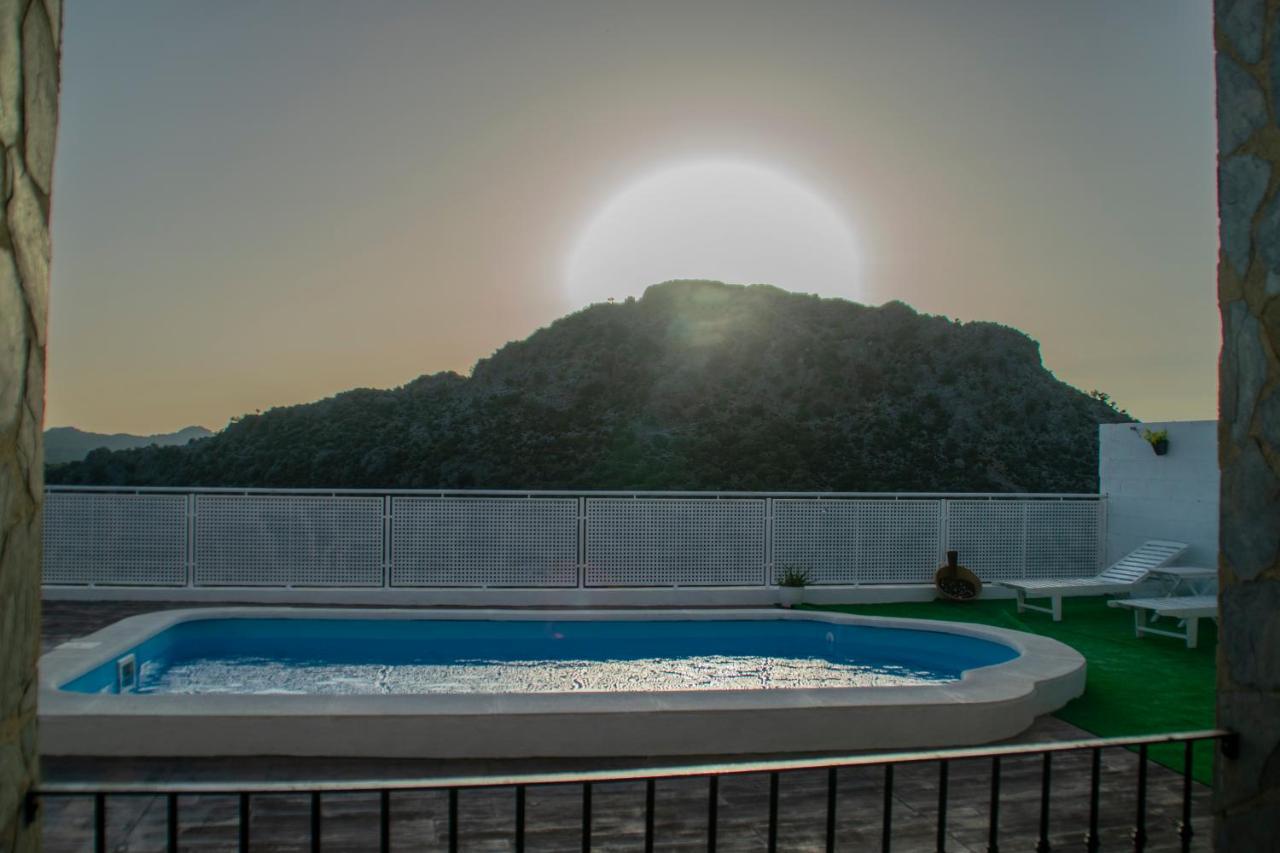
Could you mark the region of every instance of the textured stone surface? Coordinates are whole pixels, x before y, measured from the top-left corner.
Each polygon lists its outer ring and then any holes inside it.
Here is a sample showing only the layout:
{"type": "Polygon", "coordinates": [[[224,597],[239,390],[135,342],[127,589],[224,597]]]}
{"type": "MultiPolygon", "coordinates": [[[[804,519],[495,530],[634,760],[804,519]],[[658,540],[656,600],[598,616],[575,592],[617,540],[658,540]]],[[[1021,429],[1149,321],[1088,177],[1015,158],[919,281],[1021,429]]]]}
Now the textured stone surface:
{"type": "Polygon", "coordinates": [[[1224,334],[1231,343],[1232,357],[1228,362],[1230,373],[1223,380],[1233,386],[1223,398],[1233,400],[1232,408],[1234,415],[1231,433],[1233,442],[1240,445],[1248,435],[1257,398],[1265,380],[1267,369],[1266,357],[1262,347],[1261,328],[1258,318],[1252,315],[1245,300],[1236,300],[1224,306],[1224,334]]]}
{"type": "Polygon", "coordinates": [[[1280,434],[1280,388],[1272,390],[1269,394],[1265,396],[1261,404],[1258,408],[1258,414],[1264,433],[1272,435],[1280,434]]]}
{"type": "Polygon", "coordinates": [[[0,251],[0,434],[8,433],[15,428],[22,408],[26,366],[26,342],[24,336],[26,321],[26,305],[11,255],[7,252],[0,251]]]}
{"type": "Polygon", "coordinates": [[[1229,58],[1220,54],[1216,62],[1216,71],[1219,83],[1219,100],[1221,107],[1218,113],[1218,130],[1221,149],[1225,152],[1233,152],[1267,122],[1266,101],[1261,88],[1239,65],[1229,58]]]}
{"type": "Polygon", "coordinates": [[[1239,758],[1218,761],[1218,851],[1259,851],[1276,849],[1269,839],[1276,838],[1277,823],[1280,819],[1280,722],[1280,698],[1273,693],[1255,690],[1229,690],[1219,694],[1219,724],[1241,734],[1239,758]]]}
{"type": "Polygon", "coordinates": [[[36,721],[36,665],[39,648],[40,503],[42,494],[41,422],[44,396],[44,340],[49,280],[49,205],[57,116],[60,3],[43,0],[0,0],[0,185],[3,189],[0,222],[0,852],[38,850],[39,825],[27,822],[22,810],[26,792],[35,782],[38,767],[36,721]]]}
{"type": "Polygon", "coordinates": [[[7,148],[17,144],[21,125],[21,54],[20,43],[22,19],[25,4],[16,2],[2,2],[0,6],[0,142],[7,148]]]}
{"type": "MultiPolygon", "coordinates": [[[[1266,206],[1259,222],[1259,230],[1261,234],[1280,233],[1280,193],[1270,200],[1266,206]]],[[[1270,279],[1272,275],[1280,275],[1280,246],[1274,241],[1263,240],[1260,244],[1260,256],[1267,266],[1268,278],[1268,287],[1270,287],[1270,279]]]]}
{"type": "Polygon", "coordinates": [[[1219,456],[1221,467],[1220,569],[1221,609],[1218,678],[1218,722],[1241,735],[1240,757],[1218,761],[1215,800],[1217,850],[1272,850],[1280,833],[1280,476],[1280,366],[1276,352],[1280,337],[1280,239],[1280,192],[1272,190],[1260,216],[1256,211],[1267,196],[1273,168],[1280,159],[1280,134],[1275,123],[1280,103],[1280,0],[1215,0],[1218,89],[1220,243],[1219,292],[1223,323],[1220,401],[1219,456]],[[1274,102],[1260,127],[1256,93],[1266,85],[1274,102]]]}
{"type": "Polygon", "coordinates": [[[1256,444],[1246,443],[1232,463],[1223,470],[1220,529],[1222,554],[1238,578],[1253,581],[1274,564],[1280,544],[1280,499],[1280,484],[1256,444]]]}
{"type": "Polygon", "coordinates": [[[23,22],[22,45],[23,53],[22,60],[25,138],[26,142],[25,157],[28,171],[46,196],[51,191],[55,132],[57,123],[58,59],[49,18],[43,3],[31,3],[23,22]]]}
{"type": "Polygon", "coordinates": [[[1249,626],[1250,630],[1230,632],[1225,638],[1223,654],[1233,684],[1238,687],[1259,688],[1270,691],[1280,691],[1280,655],[1275,653],[1280,647],[1280,583],[1247,583],[1234,585],[1225,589],[1221,598],[1221,617],[1235,624],[1249,626]]]}
{"type": "Polygon", "coordinates": [[[1253,64],[1259,61],[1262,50],[1265,20],[1265,8],[1263,0],[1223,0],[1217,4],[1216,15],[1219,29],[1231,44],[1240,60],[1248,64],[1253,64]]]}
{"type": "Polygon", "coordinates": [[[1270,164],[1260,158],[1250,155],[1230,157],[1221,164],[1219,172],[1219,191],[1220,239],[1222,250],[1237,275],[1244,276],[1248,267],[1252,246],[1251,225],[1253,217],[1266,192],[1271,170],[1270,164]]]}

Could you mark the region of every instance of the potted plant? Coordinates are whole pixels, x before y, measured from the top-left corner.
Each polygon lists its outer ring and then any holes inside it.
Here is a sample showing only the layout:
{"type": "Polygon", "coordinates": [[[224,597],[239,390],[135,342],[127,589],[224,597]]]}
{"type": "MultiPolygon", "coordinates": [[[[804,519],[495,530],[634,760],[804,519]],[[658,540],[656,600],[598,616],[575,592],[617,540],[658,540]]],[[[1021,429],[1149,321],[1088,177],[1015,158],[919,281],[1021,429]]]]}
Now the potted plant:
{"type": "Polygon", "coordinates": [[[1141,436],[1150,443],[1156,455],[1164,455],[1168,452],[1169,444],[1168,431],[1164,429],[1154,431],[1149,429],[1144,429],[1141,436]]]}
{"type": "Polygon", "coordinates": [[[804,590],[811,578],[809,572],[805,569],[793,566],[784,566],[778,579],[779,595],[780,602],[783,607],[790,608],[803,602],[804,590]]]}

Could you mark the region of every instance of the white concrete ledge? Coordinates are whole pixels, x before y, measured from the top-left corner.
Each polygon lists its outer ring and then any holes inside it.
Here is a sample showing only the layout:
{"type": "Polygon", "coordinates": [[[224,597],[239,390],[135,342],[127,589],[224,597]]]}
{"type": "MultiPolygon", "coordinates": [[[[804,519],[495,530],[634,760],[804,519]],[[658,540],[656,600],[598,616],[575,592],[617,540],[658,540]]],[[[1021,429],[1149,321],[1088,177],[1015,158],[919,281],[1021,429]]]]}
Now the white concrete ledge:
{"type": "Polygon", "coordinates": [[[49,755],[116,756],[243,756],[256,755],[465,758],[703,755],[933,747],[982,743],[1013,736],[1028,727],[1036,716],[1055,710],[1085,690],[1085,660],[1073,649],[1044,637],[980,625],[777,610],[521,611],[322,610],[289,608],[212,608],[155,612],[125,619],[88,637],[57,648],[41,659],[39,710],[42,752],[49,755]],[[58,687],[137,646],[140,642],[182,621],[231,618],[424,619],[620,620],[810,620],[841,624],[905,628],[974,637],[1012,646],[1020,655],[1006,663],[970,670],[957,682],[907,687],[539,694],[342,696],[264,695],[87,694],[64,691],[58,687]]]}

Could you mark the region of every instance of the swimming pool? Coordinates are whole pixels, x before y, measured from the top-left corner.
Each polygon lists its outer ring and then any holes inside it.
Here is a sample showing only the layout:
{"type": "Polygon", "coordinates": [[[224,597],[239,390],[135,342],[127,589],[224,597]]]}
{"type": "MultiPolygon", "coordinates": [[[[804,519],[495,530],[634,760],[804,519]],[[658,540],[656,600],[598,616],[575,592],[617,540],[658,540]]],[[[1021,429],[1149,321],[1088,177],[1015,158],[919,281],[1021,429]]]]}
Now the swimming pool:
{"type": "Polygon", "coordinates": [[[904,628],[835,624],[811,620],[439,620],[226,618],[181,621],[61,687],[81,693],[272,694],[321,694],[356,695],[818,688],[927,684],[955,681],[970,669],[1002,663],[1018,656],[1013,647],[985,639],[904,628]],[[135,670],[122,678],[121,662],[135,670]]]}
{"type": "Polygon", "coordinates": [[[49,754],[114,755],[317,755],[487,757],[760,753],[978,743],[1014,734],[1084,690],[1084,660],[1071,649],[1046,638],[981,626],[789,611],[444,611],[283,608],[207,608],[135,616],[53,651],[42,660],[42,748],[49,754]]]}

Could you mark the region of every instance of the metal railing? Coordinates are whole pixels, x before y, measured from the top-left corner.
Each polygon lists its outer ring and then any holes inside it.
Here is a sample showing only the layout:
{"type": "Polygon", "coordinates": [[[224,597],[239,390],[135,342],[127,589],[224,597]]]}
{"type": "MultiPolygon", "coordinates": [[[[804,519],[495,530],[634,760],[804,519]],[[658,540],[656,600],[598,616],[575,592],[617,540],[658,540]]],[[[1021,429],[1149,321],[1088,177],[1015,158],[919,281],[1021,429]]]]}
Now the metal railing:
{"type": "Polygon", "coordinates": [[[1086,850],[1099,850],[1103,750],[1125,748],[1137,751],[1137,781],[1131,837],[1132,850],[1145,850],[1149,840],[1147,806],[1149,751],[1152,746],[1174,744],[1183,745],[1180,813],[1176,828],[1180,850],[1191,850],[1194,745],[1204,742],[1218,742],[1224,757],[1235,758],[1239,736],[1222,729],[1165,734],[818,758],[760,760],[637,769],[446,777],[343,780],[223,782],[49,782],[27,794],[27,820],[36,820],[41,803],[55,798],[90,798],[92,802],[92,843],[98,853],[108,849],[107,824],[108,797],[164,796],[167,850],[177,852],[181,822],[180,796],[235,796],[237,803],[235,822],[238,850],[249,851],[254,797],[285,794],[309,796],[308,837],[311,851],[321,851],[324,837],[322,801],[325,796],[375,793],[378,797],[377,845],[385,853],[392,845],[391,794],[416,791],[444,791],[447,795],[447,850],[456,853],[466,830],[459,817],[460,792],[479,789],[509,789],[512,793],[514,850],[525,851],[528,826],[527,793],[530,788],[545,786],[579,786],[581,793],[581,850],[593,849],[594,786],[618,782],[644,782],[644,851],[660,849],[655,817],[656,785],[663,780],[706,778],[705,849],[715,852],[719,843],[720,781],[727,777],[761,773],[768,777],[767,846],[770,852],[778,850],[780,795],[783,775],[804,771],[826,771],[824,830],[826,851],[836,850],[839,809],[838,783],[840,771],[859,767],[883,767],[883,798],[878,818],[881,850],[891,851],[895,828],[894,803],[895,769],[907,765],[936,764],[936,850],[947,849],[950,793],[949,772],[954,762],[977,759],[989,760],[989,797],[986,838],[988,851],[999,851],[1001,836],[1002,768],[1011,758],[1039,757],[1039,807],[1035,850],[1049,851],[1054,756],[1084,752],[1089,754],[1089,803],[1082,841],[1086,850]]]}
{"type": "Polygon", "coordinates": [[[1095,494],[1016,494],[319,490],[127,488],[53,486],[46,490],[44,521],[45,584],[207,587],[471,588],[769,587],[785,567],[805,568],[815,586],[928,582],[948,550],[959,550],[963,562],[986,579],[1086,575],[1097,571],[1105,548],[1105,498],[1095,494]]]}

